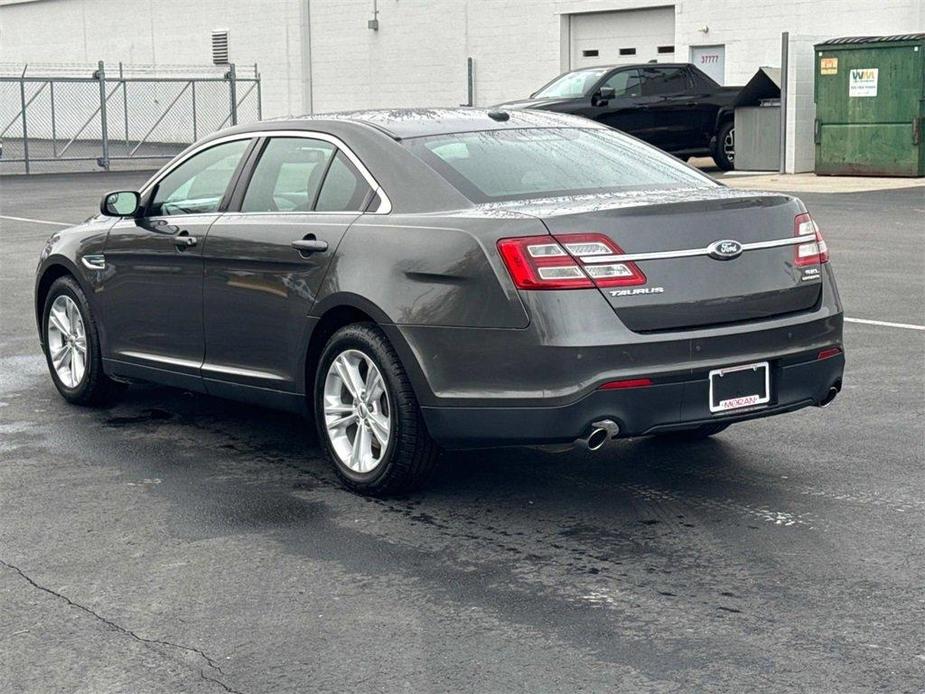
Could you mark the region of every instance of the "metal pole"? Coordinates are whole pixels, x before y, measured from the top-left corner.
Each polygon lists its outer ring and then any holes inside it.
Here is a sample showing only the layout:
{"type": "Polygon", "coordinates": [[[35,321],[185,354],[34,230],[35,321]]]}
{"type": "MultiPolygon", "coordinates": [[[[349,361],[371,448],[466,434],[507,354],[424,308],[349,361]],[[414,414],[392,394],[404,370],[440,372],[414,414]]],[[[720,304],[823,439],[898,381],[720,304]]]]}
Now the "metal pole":
{"type": "Polygon", "coordinates": [[[255,78],[257,82],[257,119],[258,121],[262,120],[262,96],[261,85],[260,72],[259,74],[257,63],[254,63],[254,72],[255,78]]]}
{"type": "Polygon", "coordinates": [[[50,95],[50,102],[51,120],[52,136],[53,156],[57,158],[56,133],[56,119],[55,110],[54,87],[54,81],[49,79],[50,95]]]}
{"type": "Polygon", "coordinates": [[[103,61],[99,61],[96,77],[99,83],[100,99],[100,114],[101,134],[102,156],[98,161],[98,165],[109,171],[109,151],[108,132],[107,109],[107,100],[104,65],[103,61]]]}
{"type": "Polygon", "coordinates": [[[124,80],[123,65],[121,61],[119,63],[119,77],[123,87],[124,122],[124,130],[126,153],[129,149],[130,144],[129,133],[129,116],[127,92],[127,81],[124,80]]]}
{"type": "Polygon", "coordinates": [[[789,32],[783,32],[781,35],[781,88],[780,111],[781,115],[780,122],[780,142],[779,173],[786,173],[787,147],[787,126],[788,116],[787,111],[788,93],[789,51],[789,32]]]}
{"type": "Polygon", "coordinates": [[[229,83],[230,111],[230,115],[231,125],[237,125],[238,121],[237,114],[237,100],[236,77],[236,70],[234,64],[230,64],[227,76],[229,83]]]}
{"type": "Polygon", "coordinates": [[[198,141],[197,116],[197,110],[196,83],[194,80],[190,80],[192,99],[192,110],[193,132],[193,142],[198,141]]]}
{"type": "Polygon", "coordinates": [[[468,99],[467,106],[474,106],[474,59],[471,57],[467,57],[467,79],[468,99]]]}
{"type": "Polygon", "coordinates": [[[21,102],[22,108],[21,112],[22,122],[23,137],[24,157],[25,173],[29,175],[30,171],[29,154],[26,109],[27,106],[25,96],[25,76],[28,65],[25,65],[21,77],[20,84],[21,102]]]}

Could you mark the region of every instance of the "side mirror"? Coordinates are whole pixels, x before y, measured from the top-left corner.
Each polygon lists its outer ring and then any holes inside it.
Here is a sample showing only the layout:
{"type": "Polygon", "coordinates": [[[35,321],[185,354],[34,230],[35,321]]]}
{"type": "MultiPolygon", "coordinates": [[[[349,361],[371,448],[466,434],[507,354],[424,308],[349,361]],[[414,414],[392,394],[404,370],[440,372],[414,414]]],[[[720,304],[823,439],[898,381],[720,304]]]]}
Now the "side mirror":
{"type": "Polygon", "coordinates": [[[138,192],[134,191],[118,191],[108,193],[103,197],[100,206],[100,210],[103,215],[115,217],[133,217],[138,210],[140,203],[140,196],[138,192]]]}
{"type": "Polygon", "coordinates": [[[610,87],[601,87],[596,94],[597,101],[600,103],[605,103],[614,98],[616,94],[614,88],[610,87]]]}

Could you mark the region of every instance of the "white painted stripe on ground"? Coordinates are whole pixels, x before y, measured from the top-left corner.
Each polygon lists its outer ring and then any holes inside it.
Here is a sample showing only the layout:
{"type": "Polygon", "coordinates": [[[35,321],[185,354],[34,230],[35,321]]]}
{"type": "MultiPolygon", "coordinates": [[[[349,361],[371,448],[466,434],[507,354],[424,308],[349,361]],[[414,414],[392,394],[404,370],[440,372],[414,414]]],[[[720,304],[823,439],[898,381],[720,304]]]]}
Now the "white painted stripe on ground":
{"type": "Polygon", "coordinates": [[[38,224],[51,225],[65,227],[72,226],[72,224],[68,223],[45,220],[42,220],[30,218],[15,217],[15,216],[0,215],[0,219],[33,223],[38,224]]]}
{"type": "Polygon", "coordinates": [[[845,322],[885,327],[889,327],[914,330],[925,331],[925,325],[919,325],[884,321],[850,318],[845,317],[845,322]]]}

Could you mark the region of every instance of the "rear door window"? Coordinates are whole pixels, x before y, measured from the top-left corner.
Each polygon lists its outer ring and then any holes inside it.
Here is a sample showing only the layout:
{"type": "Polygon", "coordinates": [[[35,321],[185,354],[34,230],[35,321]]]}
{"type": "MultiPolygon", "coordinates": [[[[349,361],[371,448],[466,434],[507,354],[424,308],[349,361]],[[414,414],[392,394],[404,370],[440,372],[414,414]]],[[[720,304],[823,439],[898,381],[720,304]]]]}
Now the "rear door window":
{"type": "Polygon", "coordinates": [[[325,178],[315,207],[316,211],[359,211],[363,208],[371,189],[369,185],[343,152],[339,151],[332,162],[325,178]]]}
{"type": "Polygon", "coordinates": [[[687,77],[683,68],[648,68],[643,70],[642,96],[662,96],[682,94],[686,92],[688,88],[687,77]]]}
{"type": "Polygon", "coordinates": [[[323,140],[291,137],[271,138],[264,149],[248,185],[241,207],[241,212],[312,211],[324,179],[336,150],[335,146],[323,140]]]}

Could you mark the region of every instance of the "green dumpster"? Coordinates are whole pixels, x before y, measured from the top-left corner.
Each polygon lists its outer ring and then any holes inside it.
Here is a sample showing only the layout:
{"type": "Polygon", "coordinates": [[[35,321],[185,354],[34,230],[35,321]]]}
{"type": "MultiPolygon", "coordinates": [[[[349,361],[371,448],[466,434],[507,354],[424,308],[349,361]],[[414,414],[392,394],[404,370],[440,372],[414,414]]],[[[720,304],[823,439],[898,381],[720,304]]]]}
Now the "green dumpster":
{"type": "Polygon", "coordinates": [[[815,46],[815,174],[830,175],[925,176],[925,151],[923,125],[925,118],[925,33],[893,36],[840,38],[826,41],[815,46]]]}

